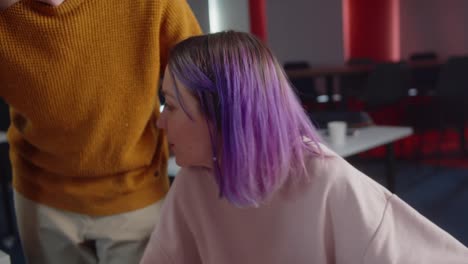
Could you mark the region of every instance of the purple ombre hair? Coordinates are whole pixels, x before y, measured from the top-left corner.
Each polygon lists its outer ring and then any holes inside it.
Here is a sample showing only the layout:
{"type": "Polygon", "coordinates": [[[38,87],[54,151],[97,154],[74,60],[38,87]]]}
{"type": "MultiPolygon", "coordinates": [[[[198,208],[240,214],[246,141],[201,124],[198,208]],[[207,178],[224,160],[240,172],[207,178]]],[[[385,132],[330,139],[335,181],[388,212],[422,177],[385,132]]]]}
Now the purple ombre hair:
{"type": "Polygon", "coordinates": [[[169,68],[174,77],[186,85],[200,102],[200,106],[210,126],[215,175],[221,196],[237,206],[257,206],[282,186],[289,177],[307,177],[306,156],[321,156],[318,134],[302,108],[282,68],[272,53],[264,44],[251,34],[231,31],[188,38],[173,48],[169,61],[169,68]]]}

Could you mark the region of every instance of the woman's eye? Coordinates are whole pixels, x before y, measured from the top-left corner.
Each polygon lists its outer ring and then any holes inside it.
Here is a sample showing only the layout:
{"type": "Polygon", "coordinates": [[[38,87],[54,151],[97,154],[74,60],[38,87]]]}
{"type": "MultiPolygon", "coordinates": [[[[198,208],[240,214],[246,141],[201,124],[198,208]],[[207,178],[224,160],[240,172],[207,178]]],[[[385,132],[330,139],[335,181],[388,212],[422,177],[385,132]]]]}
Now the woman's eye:
{"type": "Polygon", "coordinates": [[[172,105],[166,103],[164,106],[164,110],[171,111],[174,109],[172,105]]]}

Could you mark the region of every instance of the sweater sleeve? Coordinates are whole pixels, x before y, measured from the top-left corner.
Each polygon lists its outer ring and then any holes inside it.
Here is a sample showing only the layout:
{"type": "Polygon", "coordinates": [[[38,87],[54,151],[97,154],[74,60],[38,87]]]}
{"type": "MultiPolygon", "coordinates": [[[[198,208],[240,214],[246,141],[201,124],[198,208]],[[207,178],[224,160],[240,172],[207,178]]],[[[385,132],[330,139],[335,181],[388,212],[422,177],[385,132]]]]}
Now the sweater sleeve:
{"type": "Polygon", "coordinates": [[[200,35],[202,32],[197,20],[186,0],[165,0],[163,9],[162,10],[162,15],[160,39],[160,47],[161,69],[163,72],[168,61],[168,57],[170,49],[179,42],[189,37],[196,35],[200,35]]]}
{"type": "Polygon", "coordinates": [[[332,226],[335,263],[360,263],[371,264],[375,263],[388,264],[421,263],[435,264],[437,263],[468,264],[468,249],[450,235],[424,217],[402,200],[368,177],[340,159],[328,166],[326,175],[330,184],[325,198],[329,207],[330,221],[332,226]]]}
{"type": "Polygon", "coordinates": [[[188,210],[187,206],[191,206],[190,199],[186,196],[190,191],[190,187],[186,179],[192,177],[184,168],[177,176],[169,193],[165,199],[163,208],[161,212],[161,218],[159,223],[152,234],[140,264],[183,264],[187,263],[194,264],[201,264],[200,258],[195,240],[194,233],[190,226],[189,222],[191,218],[187,214],[188,210]]]}
{"type": "Polygon", "coordinates": [[[439,263],[468,264],[468,249],[458,241],[446,232],[431,222],[396,196],[392,196],[386,209],[381,223],[374,237],[369,246],[362,263],[376,263],[389,264],[412,263],[421,263],[434,264],[439,263]]]}
{"type": "Polygon", "coordinates": [[[161,244],[158,240],[157,236],[153,233],[151,237],[148,245],[140,262],[140,264],[148,264],[157,263],[166,264],[170,264],[174,263],[169,257],[165,251],[161,246],[161,244]]]}

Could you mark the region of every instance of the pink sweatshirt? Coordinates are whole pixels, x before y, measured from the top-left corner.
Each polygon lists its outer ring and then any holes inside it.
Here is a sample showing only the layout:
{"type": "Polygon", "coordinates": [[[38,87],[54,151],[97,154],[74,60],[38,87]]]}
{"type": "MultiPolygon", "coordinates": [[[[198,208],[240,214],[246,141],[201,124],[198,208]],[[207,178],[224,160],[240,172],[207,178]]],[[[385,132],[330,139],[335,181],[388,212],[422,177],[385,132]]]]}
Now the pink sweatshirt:
{"type": "Polygon", "coordinates": [[[468,249],[454,238],[421,215],[404,202],[329,150],[325,149],[326,153],[331,156],[324,159],[311,159],[308,165],[310,173],[310,180],[290,182],[274,195],[270,201],[257,208],[237,208],[223,199],[218,199],[218,188],[210,171],[202,169],[183,168],[177,177],[166,199],[159,225],[153,233],[141,263],[176,264],[309,264],[314,263],[355,264],[395,264],[399,263],[432,264],[468,264],[468,249]]]}

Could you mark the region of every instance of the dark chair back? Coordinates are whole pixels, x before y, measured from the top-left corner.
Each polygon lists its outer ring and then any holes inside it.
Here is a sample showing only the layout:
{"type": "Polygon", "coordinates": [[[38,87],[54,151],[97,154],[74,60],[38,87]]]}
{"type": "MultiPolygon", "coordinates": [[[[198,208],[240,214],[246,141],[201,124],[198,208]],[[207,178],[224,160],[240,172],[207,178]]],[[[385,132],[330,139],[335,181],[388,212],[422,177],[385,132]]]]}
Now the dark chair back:
{"type": "Polygon", "coordinates": [[[443,65],[440,73],[437,85],[437,96],[445,98],[458,99],[466,99],[468,92],[468,56],[466,57],[453,57],[449,58],[445,65],[443,65]]]}
{"type": "Polygon", "coordinates": [[[452,57],[448,59],[447,63],[442,66],[436,89],[436,93],[438,104],[443,120],[446,121],[460,123],[465,122],[468,115],[468,57],[452,57]]]}
{"type": "MultiPolygon", "coordinates": [[[[340,76],[340,92],[342,96],[342,101],[347,101],[350,99],[362,99],[366,82],[369,74],[367,73],[355,73],[351,74],[345,75],[340,76]]],[[[375,61],[369,58],[350,58],[346,63],[346,65],[351,66],[371,66],[375,64],[375,61]]]]}
{"type": "MultiPolygon", "coordinates": [[[[412,88],[416,89],[418,95],[433,95],[435,92],[437,81],[438,75],[440,70],[440,66],[436,63],[434,65],[421,67],[412,67],[411,72],[411,84],[412,88]]],[[[420,52],[418,53],[414,53],[409,56],[409,62],[411,63],[424,62],[437,61],[438,57],[435,52],[420,52]]]]}
{"type": "Polygon", "coordinates": [[[458,131],[460,139],[460,149],[464,155],[468,155],[468,149],[466,146],[465,129],[468,118],[468,56],[463,57],[450,57],[446,64],[442,66],[437,85],[436,94],[437,107],[439,111],[439,118],[442,127],[446,127],[450,126],[455,127],[458,131]]]}
{"type": "Polygon", "coordinates": [[[359,58],[353,58],[349,59],[346,63],[348,65],[371,65],[375,63],[374,59],[362,57],[357,57],[359,58]]]}
{"type": "Polygon", "coordinates": [[[434,52],[429,51],[425,52],[419,52],[413,53],[409,56],[409,60],[412,61],[420,61],[433,60],[437,60],[438,58],[437,54],[434,52]]]}
{"type": "Polygon", "coordinates": [[[284,65],[285,70],[297,70],[310,68],[310,66],[308,62],[304,61],[294,61],[292,62],[286,62],[284,65]]]}
{"type": "Polygon", "coordinates": [[[373,108],[394,104],[398,102],[402,99],[407,96],[410,86],[409,69],[405,63],[381,63],[374,68],[368,77],[364,93],[364,99],[365,103],[368,107],[373,108]]]}
{"type": "MultiPolygon", "coordinates": [[[[302,102],[307,103],[316,103],[317,94],[315,84],[315,79],[311,77],[296,77],[294,78],[290,78],[291,83],[294,87],[298,95],[302,102]]],[[[301,70],[310,68],[309,62],[303,61],[296,61],[294,62],[288,62],[284,64],[284,70],[301,70]]]]}

